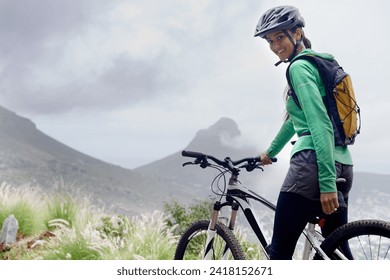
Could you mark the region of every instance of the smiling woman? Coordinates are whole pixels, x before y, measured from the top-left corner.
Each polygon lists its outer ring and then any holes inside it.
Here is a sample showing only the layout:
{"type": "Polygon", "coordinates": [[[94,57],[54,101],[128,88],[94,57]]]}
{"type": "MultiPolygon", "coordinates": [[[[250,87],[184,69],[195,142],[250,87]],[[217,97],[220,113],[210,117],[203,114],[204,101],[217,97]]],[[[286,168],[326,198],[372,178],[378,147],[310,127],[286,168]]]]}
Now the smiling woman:
{"type": "Polygon", "coordinates": [[[280,59],[276,66],[283,62],[288,62],[305,48],[311,48],[311,43],[304,35],[302,27],[305,27],[305,22],[299,13],[296,12],[296,8],[292,6],[282,6],[269,10],[269,13],[260,20],[255,33],[255,37],[259,36],[267,40],[271,49],[280,59]]]}
{"type": "MultiPolygon", "coordinates": [[[[294,46],[284,32],[280,31],[270,32],[266,37],[266,39],[270,46],[270,48],[279,58],[282,61],[288,60],[291,55],[294,51],[294,46]]],[[[298,40],[299,39],[296,39],[301,37],[301,32],[296,32],[292,34],[289,33],[292,37],[294,41],[294,42],[298,40]]],[[[297,51],[299,52],[302,47],[300,44],[297,51]]],[[[292,33],[291,31],[287,31],[287,32],[291,32],[292,33]]]]}
{"type": "MultiPolygon", "coordinates": [[[[347,210],[334,214],[339,206],[338,192],[341,192],[347,205],[349,192],[352,186],[353,173],[352,168],[352,159],[347,146],[335,146],[333,128],[322,98],[325,94],[325,86],[318,69],[311,62],[297,59],[304,55],[317,56],[327,60],[333,60],[333,56],[314,52],[311,48],[311,43],[305,36],[303,30],[305,22],[298,9],[292,6],[279,6],[268,10],[261,16],[255,32],[255,37],[259,36],[267,40],[271,49],[280,59],[276,66],[283,62],[290,63],[288,76],[292,88],[287,87],[286,104],[287,116],[279,131],[267,150],[262,155],[262,164],[272,164],[270,158],[276,156],[290,140],[294,135],[298,135],[298,140],[294,145],[291,155],[290,166],[279,195],[276,211],[273,236],[271,245],[269,249],[271,259],[291,259],[298,239],[303,229],[309,220],[310,215],[317,215],[322,212],[328,215],[322,232],[325,237],[335,229],[348,221],[347,210]],[[336,185],[336,177],[343,177],[347,182],[342,186],[336,185]],[[297,105],[291,96],[292,91],[296,92],[301,106],[297,105]]],[[[350,249],[346,245],[344,251],[347,255],[350,249]]]]}

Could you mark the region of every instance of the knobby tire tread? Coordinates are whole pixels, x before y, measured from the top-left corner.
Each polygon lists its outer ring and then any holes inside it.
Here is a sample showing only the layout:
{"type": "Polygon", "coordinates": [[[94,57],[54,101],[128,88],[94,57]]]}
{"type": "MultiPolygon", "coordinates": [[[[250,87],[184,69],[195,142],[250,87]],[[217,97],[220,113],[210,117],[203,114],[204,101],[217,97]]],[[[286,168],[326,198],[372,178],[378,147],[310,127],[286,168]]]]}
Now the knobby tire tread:
{"type": "MultiPolygon", "coordinates": [[[[195,222],[191,225],[188,228],[183,234],[179,240],[176,250],[174,260],[182,260],[185,254],[186,247],[190,241],[190,238],[196,233],[202,231],[207,231],[210,221],[208,220],[202,220],[195,222]]],[[[239,242],[230,229],[229,229],[222,223],[218,222],[216,225],[217,235],[219,235],[228,245],[232,255],[235,260],[245,260],[245,255],[239,242]]]]}
{"type": "Polygon", "coordinates": [[[385,221],[373,219],[369,219],[365,220],[359,220],[348,223],[340,227],[333,232],[325,239],[321,245],[322,248],[326,254],[331,256],[334,251],[341,243],[350,239],[354,237],[360,236],[371,235],[378,235],[384,237],[390,238],[390,223],[385,221]]]}

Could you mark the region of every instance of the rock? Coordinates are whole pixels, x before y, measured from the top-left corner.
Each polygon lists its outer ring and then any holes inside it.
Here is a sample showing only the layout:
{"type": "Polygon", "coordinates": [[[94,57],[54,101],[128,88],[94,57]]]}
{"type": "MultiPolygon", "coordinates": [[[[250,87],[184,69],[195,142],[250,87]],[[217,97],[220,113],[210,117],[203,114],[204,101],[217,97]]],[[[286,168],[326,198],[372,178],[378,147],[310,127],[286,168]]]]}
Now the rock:
{"type": "Polygon", "coordinates": [[[16,218],[11,214],[10,216],[5,219],[2,228],[1,233],[0,244],[11,244],[16,242],[16,238],[19,226],[18,227],[18,222],[16,218]]]}

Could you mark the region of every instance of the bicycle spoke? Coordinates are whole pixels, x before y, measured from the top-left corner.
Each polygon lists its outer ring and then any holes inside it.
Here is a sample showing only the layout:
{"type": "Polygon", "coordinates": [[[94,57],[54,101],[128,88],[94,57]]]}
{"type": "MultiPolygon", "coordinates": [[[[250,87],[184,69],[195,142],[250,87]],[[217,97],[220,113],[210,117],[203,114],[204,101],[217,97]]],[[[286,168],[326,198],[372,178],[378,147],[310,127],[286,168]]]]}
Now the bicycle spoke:
{"type": "Polygon", "coordinates": [[[375,259],[379,260],[379,255],[381,248],[381,241],[382,237],[380,237],[379,245],[377,254],[377,258],[375,259]]]}
{"type": "Polygon", "coordinates": [[[369,235],[357,236],[356,238],[349,241],[351,249],[353,253],[355,259],[377,260],[386,259],[389,257],[390,246],[390,242],[389,238],[385,238],[381,236],[372,235],[368,234],[369,235]]]}
{"type": "Polygon", "coordinates": [[[372,259],[372,253],[371,240],[370,235],[367,236],[368,240],[368,245],[370,254],[370,258],[372,261],[373,257],[372,259]]]}
{"type": "Polygon", "coordinates": [[[325,239],[321,246],[331,259],[341,259],[340,255],[336,252],[341,251],[348,259],[361,260],[390,260],[390,223],[379,220],[358,220],[342,226],[325,239]]]}
{"type": "Polygon", "coordinates": [[[386,259],[389,253],[390,249],[390,244],[387,249],[386,253],[384,257],[384,259],[386,259]]]}
{"type": "Polygon", "coordinates": [[[367,258],[363,245],[361,240],[359,236],[356,238],[359,240],[359,244],[361,249],[365,256],[365,259],[367,259],[367,258]]]}

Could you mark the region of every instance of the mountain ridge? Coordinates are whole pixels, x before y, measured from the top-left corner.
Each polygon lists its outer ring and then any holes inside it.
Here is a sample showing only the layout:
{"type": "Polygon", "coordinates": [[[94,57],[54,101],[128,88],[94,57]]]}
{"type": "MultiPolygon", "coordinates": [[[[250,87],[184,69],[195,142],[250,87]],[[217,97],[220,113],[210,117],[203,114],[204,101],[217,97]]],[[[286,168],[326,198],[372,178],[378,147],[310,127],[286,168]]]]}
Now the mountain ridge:
{"type": "MultiPolygon", "coordinates": [[[[222,159],[226,156],[236,159],[258,155],[256,147],[243,144],[241,132],[234,120],[227,117],[222,118],[207,128],[198,131],[188,145],[177,152],[145,165],[132,169],[127,169],[89,156],[69,147],[40,131],[32,121],[6,109],[0,106],[0,177],[2,181],[14,186],[23,185],[36,185],[47,191],[55,191],[54,185],[58,182],[64,182],[70,192],[74,186],[81,189],[84,193],[91,194],[96,203],[122,213],[133,215],[161,209],[164,203],[174,200],[186,205],[208,198],[211,194],[210,184],[219,172],[213,169],[202,169],[197,166],[182,167],[182,163],[193,160],[194,159],[182,157],[181,151],[186,149],[211,154],[222,159]]],[[[360,211],[371,209],[366,205],[376,204],[371,206],[377,216],[390,219],[385,208],[378,210],[378,205],[385,207],[390,197],[390,190],[386,186],[390,179],[390,175],[364,172],[355,172],[355,180],[351,195],[351,201],[358,204],[356,212],[363,216],[370,216],[360,211]]],[[[267,198],[272,197],[271,201],[275,201],[284,176],[277,164],[263,171],[257,171],[250,174],[242,173],[242,177],[247,184],[254,187],[255,191],[265,194],[267,198]]]]}
{"type": "Polygon", "coordinates": [[[192,193],[191,186],[183,186],[173,192],[176,182],[170,182],[164,179],[149,177],[129,169],[124,168],[105,162],[82,153],[65,145],[37,129],[35,124],[27,118],[21,117],[5,108],[0,106],[0,148],[0,177],[2,181],[12,185],[37,185],[47,191],[51,191],[58,182],[62,182],[70,189],[76,187],[81,189],[85,194],[92,194],[98,204],[119,209],[127,213],[136,214],[155,208],[161,208],[161,201],[177,197],[182,199],[185,193],[192,193]]]}

